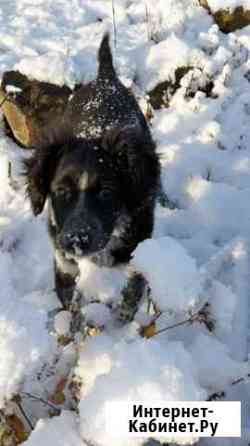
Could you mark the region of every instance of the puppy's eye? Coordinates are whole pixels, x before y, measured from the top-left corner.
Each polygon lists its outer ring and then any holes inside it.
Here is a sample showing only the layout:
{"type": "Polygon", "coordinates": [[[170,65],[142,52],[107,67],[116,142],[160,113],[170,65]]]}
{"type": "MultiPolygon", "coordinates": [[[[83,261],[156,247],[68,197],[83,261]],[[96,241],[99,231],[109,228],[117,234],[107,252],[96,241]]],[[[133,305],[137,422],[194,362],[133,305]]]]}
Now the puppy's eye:
{"type": "Polygon", "coordinates": [[[56,197],[61,198],[65,200],[69,200],[71,199],[73,194],[71,189],[67,188],[64,188],[60,187],[62,188],[57,188],[55,192],[56,197]]]}
{"type": "Polygon", "coordinates": [[[101,201],[109,201],[111,200],[113,196],[112,191],[107,189],[104,189],[99,192],[98,196],[101,201]]]}

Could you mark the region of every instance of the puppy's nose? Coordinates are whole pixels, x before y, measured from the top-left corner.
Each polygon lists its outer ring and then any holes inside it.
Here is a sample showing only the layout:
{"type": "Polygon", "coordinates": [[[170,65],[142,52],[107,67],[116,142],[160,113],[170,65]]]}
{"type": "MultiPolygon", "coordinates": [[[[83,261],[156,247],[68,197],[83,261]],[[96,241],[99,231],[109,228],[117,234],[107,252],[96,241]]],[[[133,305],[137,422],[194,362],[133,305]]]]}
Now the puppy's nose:
{"type": "Polygon", "coordinates": [[[82,229],[82,230],[71,232],[64,233],[60,235],[60,244],[63,249],[67,251],[74,251],[76,254],[79,249],[82,251],[86,250],[90,247],[91,243],[91,241],[90,236],[88,232],[82,229]]]}

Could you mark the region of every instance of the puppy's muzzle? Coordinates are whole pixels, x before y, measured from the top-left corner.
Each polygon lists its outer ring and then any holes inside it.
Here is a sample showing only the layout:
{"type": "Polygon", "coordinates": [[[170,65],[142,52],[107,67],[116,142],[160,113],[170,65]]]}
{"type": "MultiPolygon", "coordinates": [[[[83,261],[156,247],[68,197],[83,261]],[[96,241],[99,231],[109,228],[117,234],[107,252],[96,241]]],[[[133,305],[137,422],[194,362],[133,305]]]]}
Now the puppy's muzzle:
{"type": "Polygon", "coordinates": [[[65,251],[73,253],[77,255],[78,253],[82,255],[84,255],[84,253],[88,253],[92,245],[92,238],[90,234],[87,230],[81,229],[78,231],[74,231],[64,232],[60,234],[59,239],[59,244],[61,248],[65,251]]]}

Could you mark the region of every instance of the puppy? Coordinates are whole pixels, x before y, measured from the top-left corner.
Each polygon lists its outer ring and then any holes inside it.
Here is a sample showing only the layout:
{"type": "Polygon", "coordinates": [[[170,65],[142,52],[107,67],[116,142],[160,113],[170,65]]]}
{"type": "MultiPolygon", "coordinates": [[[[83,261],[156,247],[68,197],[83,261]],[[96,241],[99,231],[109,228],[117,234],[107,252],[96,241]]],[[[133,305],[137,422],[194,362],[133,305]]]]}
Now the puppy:
{"type": "Polygon", "coordinates": [[[49,233],[53,244],[55,257],[55,282],[57,294],[65,308],[71,303],[75,282],[78,273],[77,260],[85,257],[101,266],[110,266],[129,261],[131,254],[139,242],[151,236],[153,225],[154,208],[159,179],[159,163],[155,150],[155,145],[144,117],[133,95],[119,80],[114,69],[109,42],[109,36],[105,34],[99,49],[99,68],[96,80],[78,89],[69,102],[61,123],[54,123],[54,130],[48,130],[47,143],[38,148],[30,159],[24,161],[28,195],[35,215],[40,214],[43,210],[46,200],[48,200],[48,223],[49,233]]]}

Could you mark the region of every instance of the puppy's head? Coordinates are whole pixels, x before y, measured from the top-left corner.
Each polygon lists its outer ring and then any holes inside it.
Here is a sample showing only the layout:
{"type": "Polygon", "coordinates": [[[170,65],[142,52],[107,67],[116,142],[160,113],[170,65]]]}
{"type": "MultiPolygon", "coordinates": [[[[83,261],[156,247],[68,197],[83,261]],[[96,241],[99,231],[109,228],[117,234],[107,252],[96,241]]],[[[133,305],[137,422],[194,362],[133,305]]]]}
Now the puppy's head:
{"type": "Polygon", "coordinates": [[[128,216],[133,208],[139,205],[141,197],[147,188],[147,168],[152,169],[152,160],[146,149],[140,159],[140,139],[142,135],[138,129],[109,131],[104,137],[94,140],[74,139],[67,141],[63,144],[57,143],[38,150],[31,159],[25,162],[26,166],[27,192],[30,198],[34,214],[37,215],[42,212],[46,199],[49,198],[49,227],[55,247],[63,251],[65,255],[81,257],[93,255],[104,249],[113,234],[118,231],[117,222],[121,220],[121,215],[128,216]]]}
{"type": "Polygon", "coordinates": [[[56,246],[68,254],[80,257],[92,254],[102,250],[107,243],[111,235],[122,205],[120,190],[112,160],[101,146],[94,142],[87,142],[83,140],[76,140],[71,142],[64,152],[59,161],[50,185],[50,203],[49,208],[51,229],[56,231],[56,246]]]}

